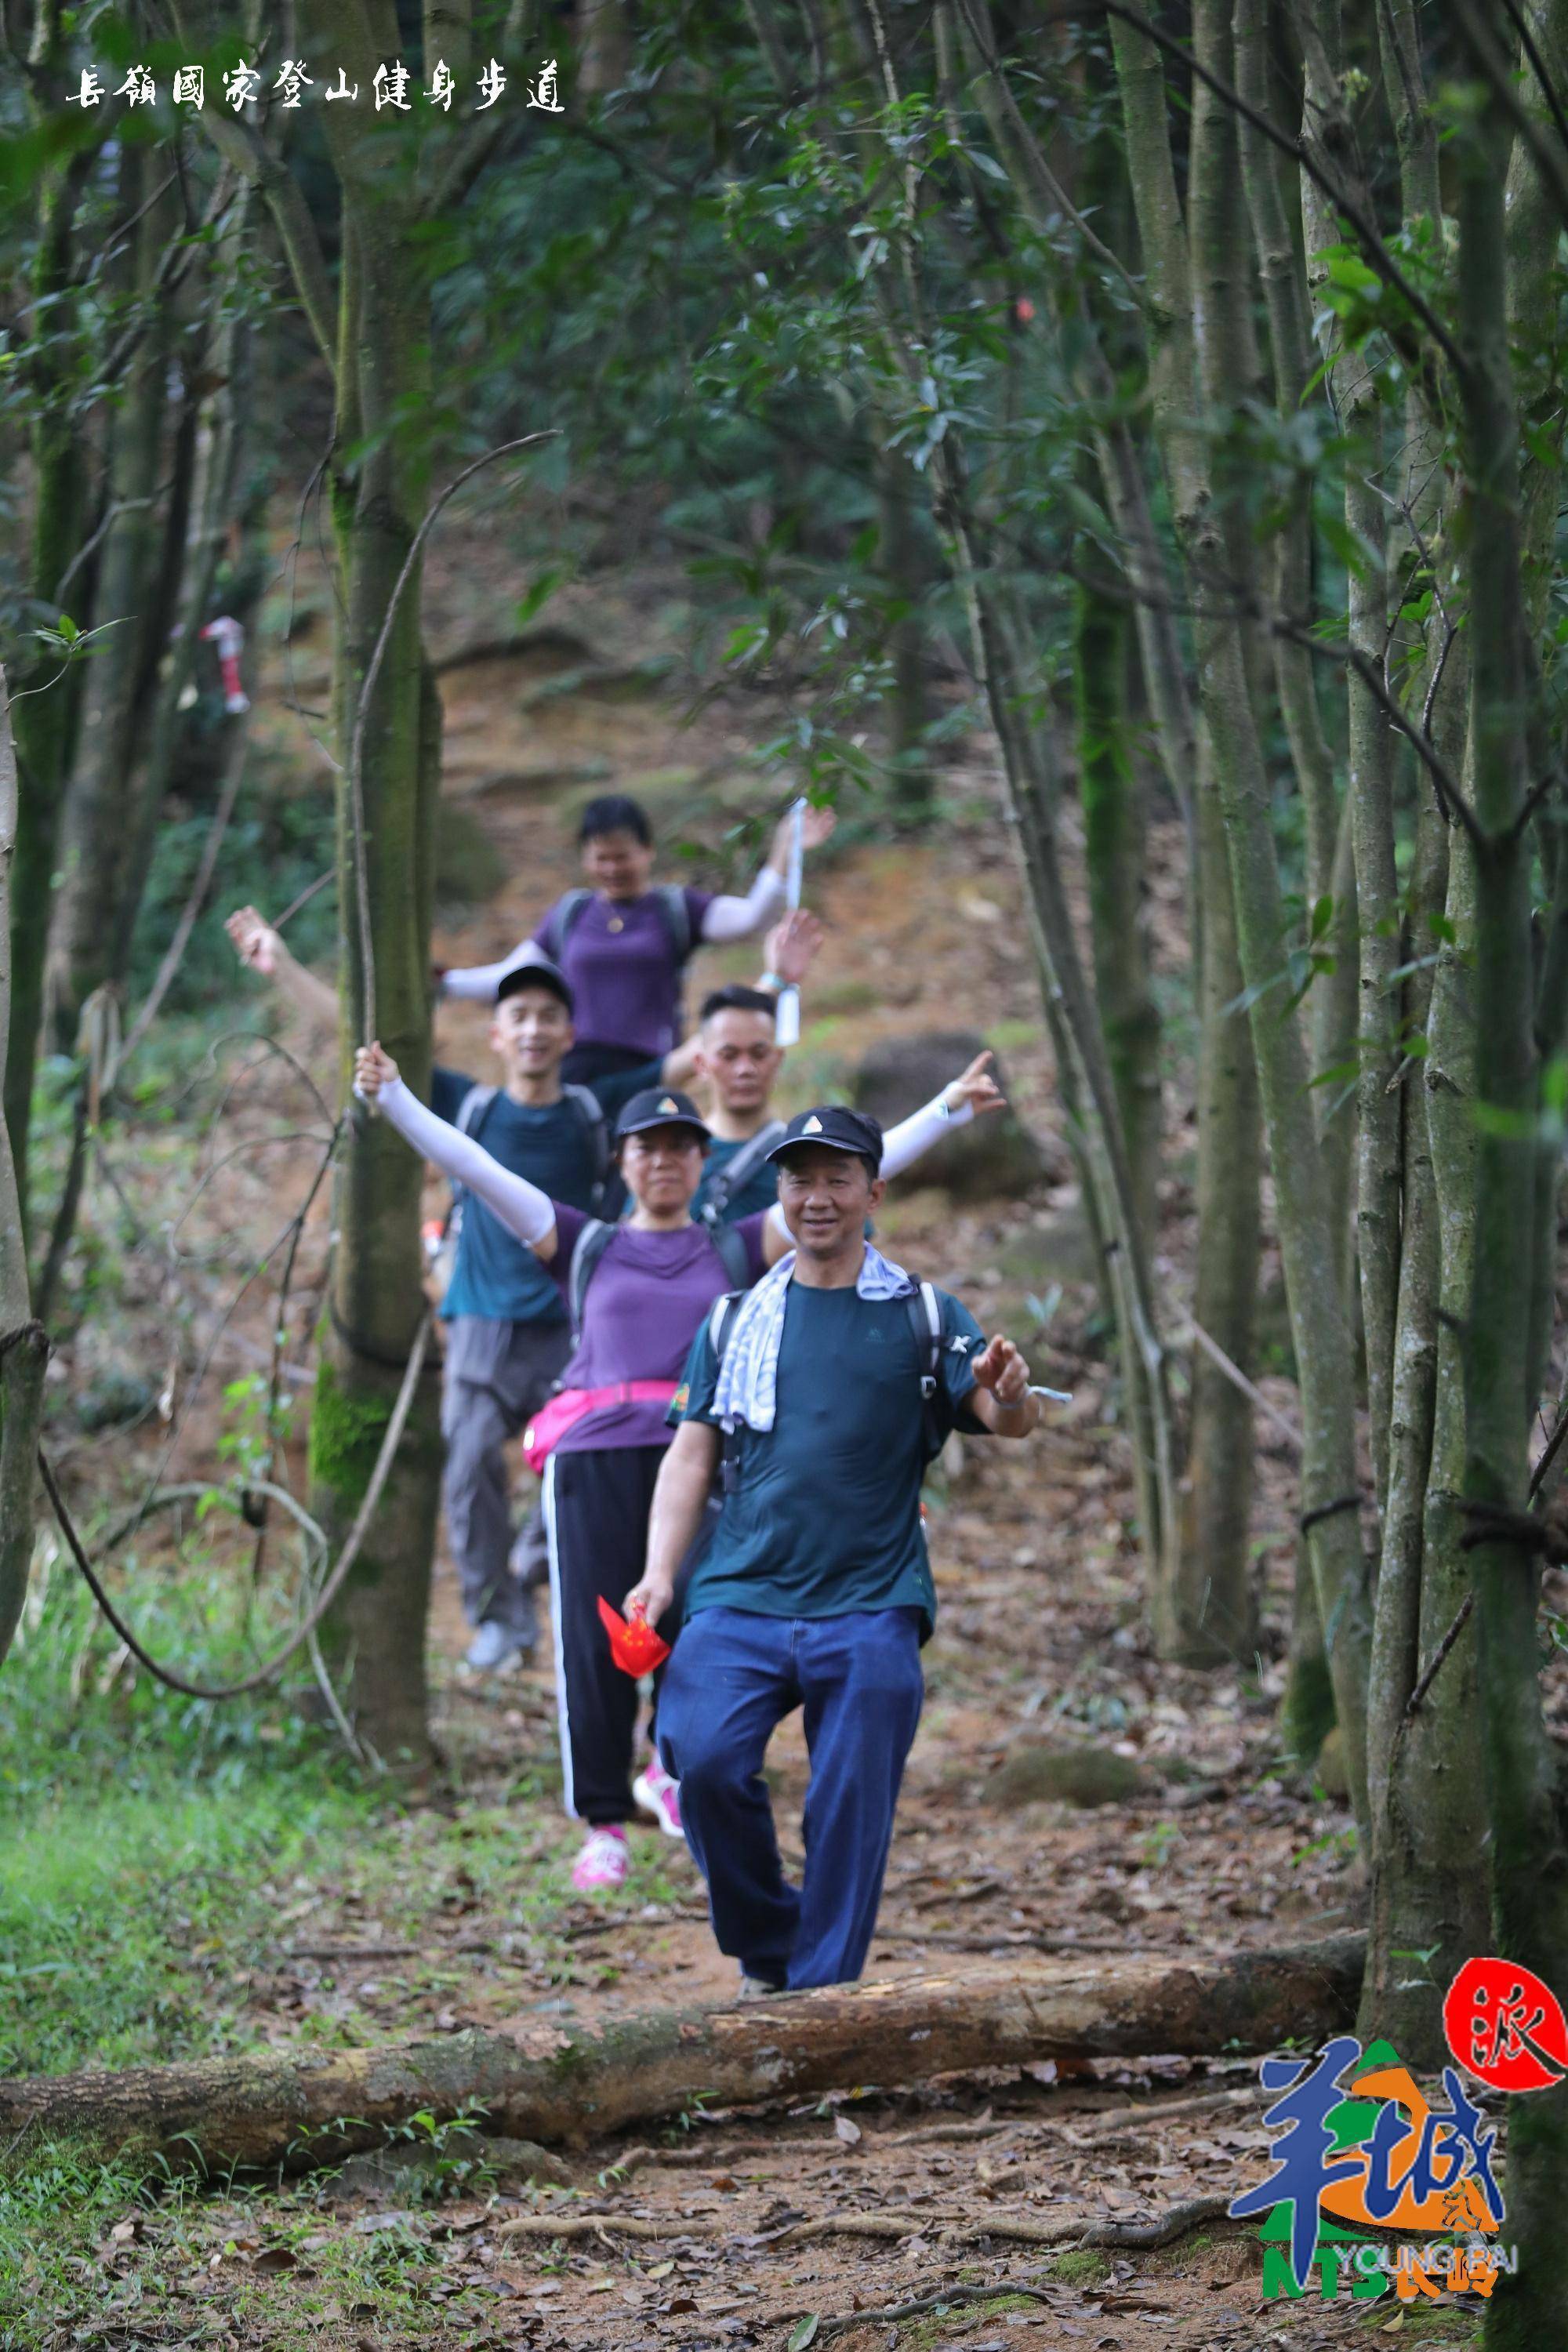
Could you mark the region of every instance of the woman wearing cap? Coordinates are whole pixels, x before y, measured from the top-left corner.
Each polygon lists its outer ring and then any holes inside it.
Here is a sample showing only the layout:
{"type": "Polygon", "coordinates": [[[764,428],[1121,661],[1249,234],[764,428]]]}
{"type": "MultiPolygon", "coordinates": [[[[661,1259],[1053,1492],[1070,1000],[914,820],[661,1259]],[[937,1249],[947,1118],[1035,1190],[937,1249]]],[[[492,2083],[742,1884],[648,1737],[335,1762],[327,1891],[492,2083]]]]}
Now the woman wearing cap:
{"type": "MultiPolygon", "coordinates": [[[[697,946],[742,940],[774,920],[784,906],[791,820],[777,828],[767,862],[745,896],[710,893],[691,887],[651,886],[655,854],[650,821],[639,803],[623,794],[592,800],[583,814],[579,835],[586,887],[567,893],[552,908],[532,934],[533,943],[562,968],[576,997],[576,1041],[563,1070],[567,1081],[591,1084],[668,1054],[679,1042],[681,972],[697,946]]],[[[446,970],[437,974],[437,988],[447,996],[490,1000],[498,979],[520,950],[494,964],[446,970]]],[[[812,848],[827,839],[835,821],[831,810],[807,807],[803,819],[803,846],[812,848]]]]}
{"type": "MultiPolygon", "coordinates": [[[[710,1134],[690,1097],[674,1089],[648,1088],[627,1101],[617,1120],[617,1160],[633,1204],[629,1217],[608,1229],[499,1164],[479,1144],[429,1111],[404,1086],[391,1059],[376,1043],[356,1055],[355,1084],[413,1147],[478,1198],[548,1266],[568,1300],[575,1294],[581,1327],[556,1399],[545,1486],[566,1810],[589,1826],[572,1879],[580,1892],[621,1885],[629,1864],[624,1826],[641,1803],[669,1835],[682,1835],[677,1790],[655,1756],[632,1787],[637,1686],[614,1665],[596,1609],[601,1596],[615,1605],[642,1574],[653,1488],[671,1433],[666,1422],[692,1339],[718,1296],[756,1283],[794,1244],[776,1207],[728,1227],[730,1263],[710,1228],[689,1216],[710,1134]]],[[[896,1175],[948,1129],[1003,1103],[984,1053],[931,1103],[890,1131],[882,1145],[882,1174],[896,1175]]]]}

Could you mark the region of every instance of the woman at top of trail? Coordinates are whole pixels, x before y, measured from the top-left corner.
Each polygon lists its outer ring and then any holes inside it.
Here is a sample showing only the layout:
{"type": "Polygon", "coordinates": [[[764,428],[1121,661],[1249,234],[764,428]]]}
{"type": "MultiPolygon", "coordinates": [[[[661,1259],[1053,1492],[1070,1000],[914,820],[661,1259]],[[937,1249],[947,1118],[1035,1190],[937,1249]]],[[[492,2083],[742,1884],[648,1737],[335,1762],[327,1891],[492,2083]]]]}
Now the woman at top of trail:
{"type": "MultiPolygon", "coordinates": [[[[777,1205],[717,1229],[690,1216],[710,1133],[689,1096],[661,1086],[631,1096],[616,1121],[616,1160],[633,1205],[626,1221],[599,1222],[525,1180],[417,1100],[378,1044],[356,1054],[355,1085],[407,1142],[486,1205],[552,1272],[574,1325],[574,1343],[557,1396],[537,1414],[525,1441],[531,1467],[543,1467],[566,1810],[588,1830],[573,1874],[580,1892],[621,1885],[629,1863],[624,1827],[641,1805],[669,1836],[681,1836],[678,1788],[653,1756],[633,1783],[637,1689],[613,1664],[597,1612],[600,1599],[614,1605],[641,1574],[654,1483],[671,1433],[666,1421],[692,1339],[719,1296],[754,1285],[795,1246],[777,1205]]],[[[936,1099],[889,1132],[882,1148],[881,1172],[896,1175],[947,1130],[1004,1102],[982,1054],[936,1099]]]]}
{"type": "MultiPolygon", "coordinates": [[[[700,945],[740,940],[773,921],[784,905],[792,820],[787,815],[776,829],[767,861],[744,896],[711,893],[687,886],[653,886],[654,843],[647,811],[628,795],[597,797],[584,809],[579,830],[584,884],[559,898],[536,928],[531,940],[565,974],[575,998],[577,1039],[563,1072],[568,1082],[589,1084],[668,1053],[679,1041],[681,978],[686,964],[700,945]]],[[[496,963],[438,971],[437,987],[446,996],[490,1001],[500,973],[516,960],[518,948],[496,963]]],[[[826,842],[836,822],[832,811],[807,806],[802,817],[804,848],[826,842]]]]}

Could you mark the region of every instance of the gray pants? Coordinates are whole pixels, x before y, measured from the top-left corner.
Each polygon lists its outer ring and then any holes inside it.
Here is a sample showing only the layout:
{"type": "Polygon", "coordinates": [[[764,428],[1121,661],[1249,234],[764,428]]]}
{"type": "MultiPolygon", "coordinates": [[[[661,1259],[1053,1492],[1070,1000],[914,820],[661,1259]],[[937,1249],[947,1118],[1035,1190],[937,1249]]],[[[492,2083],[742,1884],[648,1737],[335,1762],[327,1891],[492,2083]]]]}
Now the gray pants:
{"type": "Polygon", "coordinates": [[[549,1396],[570,1352],[570,1332],[565,1323],[523,1324],[458,1316],[448,1324],[441,1421],[447,1449],[444,1488],[448,1539],[458,1571],[463,1609],[470,1623],[499,1622],[529,1646],[536,1637],[536,1614],[532,1591],[513,1572],[510,1559],[512,1539],[506,1447],[549,1396]]]}

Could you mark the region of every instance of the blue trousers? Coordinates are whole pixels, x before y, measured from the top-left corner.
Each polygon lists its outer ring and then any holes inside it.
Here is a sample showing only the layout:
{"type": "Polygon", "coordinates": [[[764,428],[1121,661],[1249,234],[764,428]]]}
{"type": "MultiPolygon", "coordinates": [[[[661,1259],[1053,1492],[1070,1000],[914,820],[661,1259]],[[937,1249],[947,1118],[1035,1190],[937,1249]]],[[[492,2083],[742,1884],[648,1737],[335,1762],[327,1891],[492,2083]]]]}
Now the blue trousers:
{"type": "Polygon", "coordinates": [[[657,1734],[666,1767],[679,1780],[686,1837],[707,1883],[715,1939],[748,1975],[792,1989],[853,1980],[861,1973],[874,1929],[903,1767],[918,1725],[923,1692],[917,1610],[900,1608],[818,1619],[784,1619],[716,1606],[698,1612],[682,1628],[663,1677],[657,1734]],[[801,1706],[811,1769],[804,1816],[805,1872],[798,1892],[784,1877],[763,1763],[774,1726],[801,1706]]]}

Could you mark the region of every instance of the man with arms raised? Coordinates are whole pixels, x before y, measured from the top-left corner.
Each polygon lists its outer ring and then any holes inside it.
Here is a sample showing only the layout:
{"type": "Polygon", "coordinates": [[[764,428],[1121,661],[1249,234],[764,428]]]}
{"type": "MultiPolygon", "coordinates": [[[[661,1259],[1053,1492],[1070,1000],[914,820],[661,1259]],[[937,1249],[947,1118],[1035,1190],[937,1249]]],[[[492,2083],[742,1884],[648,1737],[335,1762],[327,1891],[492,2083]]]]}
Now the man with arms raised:
{"type": "MultiPolygon", "coordinates": [[[[514,1573],[507,1446],[549,1396],[571,1352],[570,1326],[558,1286],[483,1202],[458,1194],[452,1214],[457,1234],[451,1276],[440,1310],[447,1325],[441,1424],[447,1447],[444,1486],[448,1540],[458,1571],[464,1612],[475,1632],[464,1661],[474,1671],[505,1671],[531,1651],[536,1642],[536,1609],[526,1574],[514,1573]]],[[[484,1085],[438,1064],[432,1075],[431,1107],[503,1164],[577,1209],[596,1212],[603,1204],[612,1155],[602,1109],[589,1089],[563,1085],[562,1065],[574,1036],[573,991],[557,967],[531,949],[498,980],[489,1043],[500,1069],[500,1085],[484,1085]]],[[[336,994],[295,961],[277,931],[249,906],[229,917],[226,927],[239,956],[310,1015],[336,1021],[336,994]]]]}
{"type": "MultiPolygon", "coordinates": [[[[733,1223],[770,1207],[778,1197],[779,1174],[773,1152],[785,1133],[784,1121],[772,1112],[771,1095],[785,1057],[775,1037],[775,991],[800,979],[820,942],[820,928],[809,915],[796,915],[777,929],[769,942],[775,962],[754,987],[732,984],[715,991],[704,1001],[691,1052],[690,1076],[710,1097],[708,1122],[712,1138],[691,1213],[713,1224],[733,1223]]],[[[945,1121],[958,1112],[992,1058],[984,1052],[922,1113],[925,1143],[939,1139],[945,1121]]]]}
{"type": "Polygon", "coordinates": [[[826,1106],[795,1118],[775,1147],[781,1211],[795,1246],[746,1297],[721,1301],[698,1332],[688,1362],[678,1431],[656,1482],[646,1574],[627,1598],[656,1622],[667,1609],[715,1479],[722,1474],[723,1506],[710,1543],[690,1575],[682,1628],[665,1674],[658,1735],[666,1769],[679,1780],[685,1832],[708,1884],[714,1932],[752,1992],[845,1981],[858,1976],[872,1936],[902,1769],[918,1723],[923,1687],[918,1651],[933,1628],[935,1595],[919,1510],[923,1471],[952,1428],[1022,1438],[1037,1427],[1041,1411],[1022,1354],[1001,1334],[988,1341],[966,1307],[883,1259],[864,1234],[882,1195],[882,1133],[874,1119],[826,1106]],[[762,1767],[773,1726],[800,1705],[812,1766],[805,1815],[805,1872],[798,1891],[784,1881],[762,1767]]]}

